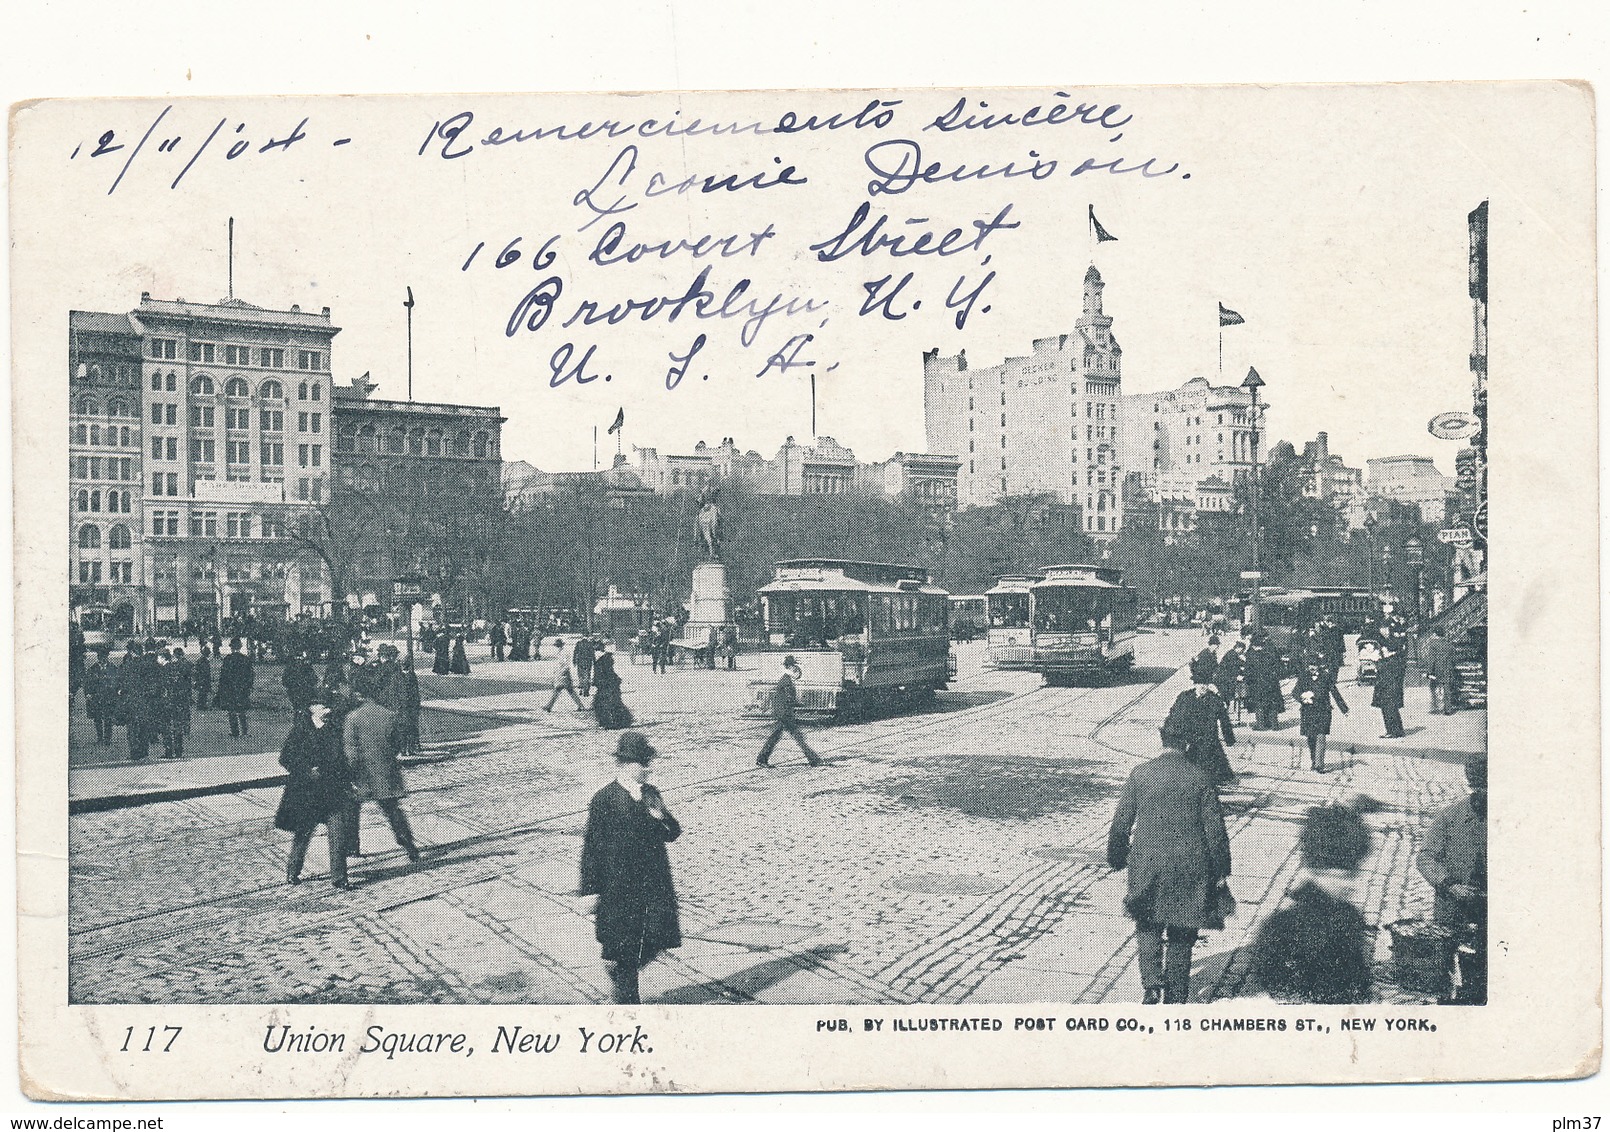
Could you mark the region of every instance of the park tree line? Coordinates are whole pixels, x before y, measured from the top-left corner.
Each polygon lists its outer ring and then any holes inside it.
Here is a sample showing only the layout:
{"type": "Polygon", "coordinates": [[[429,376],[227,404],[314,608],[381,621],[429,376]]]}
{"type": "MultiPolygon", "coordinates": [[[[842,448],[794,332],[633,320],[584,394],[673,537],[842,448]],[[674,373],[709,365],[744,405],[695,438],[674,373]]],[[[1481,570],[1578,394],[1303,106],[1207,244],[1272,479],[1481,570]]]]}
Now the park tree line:
{"type": "MultiPolygon", "coordinates": [[[[497,489],[446,485],[415,492],[351,489],[311,512],[291,537],[323,560],[339,595],[389,580],[371,577],[378,551],[393,572],[416,572],[425,592],[442,594],[448,609],[471,616],[491,616],[507,609],[567,609],[582,613],[612,587],[669,611],[688,599],[692,569],[705,558],[695,536],[699,497],[692,490],[661,495],[642,491],[631,477],[608,473],[564,478],[545,493],[513,501],[497,489]]],[[[1002,575],[1024,573],[1055,563],[1098,562],[1121,567],[1148,605],[1172,599],[1198,605],[1246,588],[1239,574],[1251,566],[1251,480],[1239,480],[1230,511],[1199,513],[1194,531],[1161,532],[1154,505],[1130,505],[1119,538],[1100,546],[1084,532],[1082,510],[1051,495],[1016,494],[989,506],[949,512],[922,499],[855,493],[797,496],[762,495],[740,480],[723,483],[719,497],[729,590],[737,603],[749,602],[779,560],[821,557],[920,565],[951,593],[982,593],[1002,575]]],[[[1349,531],[1333,505],[1303,494],[1308,470],[1288,442],[1274,446],[1260,474],[1258,511],[1265,584],[1374,586],[1379,592],[1413,593],[1414,573],[1401,549],[1412,534],[1425,543],[1424,575],[1433,582],[1447,574],[1452,553],[1410,507],[1385,502],[1372,506],[1372,529],[1349,531]]]]}

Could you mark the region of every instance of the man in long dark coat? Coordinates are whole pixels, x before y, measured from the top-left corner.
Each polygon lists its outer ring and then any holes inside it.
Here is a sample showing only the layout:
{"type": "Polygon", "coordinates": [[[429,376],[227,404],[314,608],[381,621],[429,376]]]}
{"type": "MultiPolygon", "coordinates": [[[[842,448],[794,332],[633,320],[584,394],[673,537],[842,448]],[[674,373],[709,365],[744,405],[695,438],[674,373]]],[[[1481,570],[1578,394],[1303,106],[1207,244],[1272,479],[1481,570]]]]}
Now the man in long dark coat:
{"type": "Polygon", "coordinates": [[[325,824],[328,837],[331,881],[335,888],[349,888],[347,870],[348,821],[351,814],[350,792],[351,775],[342,751],[340,731],[331,721],[329,705],[317,698],[304,710],[296,713],[279,760],[289,775],[275,818],[276,827],[294,834],[287,861],[287,882],[299,885],[306,853],[318,824],[325,824]]]}
{"type": "Polygon", "coordinates": [[[1192,951],[1200,929],[1224,926],[1215,909],[1219,885],[1231,872],[1230,844],[1216,792],[1205,774],[1188,759],[1177,736],[1164,735],[1162,756],[1134,768],[1123,787],[1109,833],[1107,859],[1114,869],[1129,869],[1125,910],[1134,922],[1145,1004],[1188,1002],[1192,951]]]}
{"type": "Polygon", "coordinates": [[[293,712],[306,711],[319,689],[318,675],[305,653],[299,652],[286,662],[281,680],[293,712]]]}
{"type": "Polygon", "coordinates": [[[665,846],[680,835],[680,825],[668,811],[659,792],[645,780],[655,750],[640,733],[628,731],[621,735],[615,755],[618,767],[617,779],[597,792],[591,800],[582,853],[579,894],[598,896],[595,912],[596,930],[617,1003],[639,1003],[639,972],[662,951],[681,946],[677,901],[665,846]]]}
{"type": "Polygon", "coordinates": [[[238,636],[230,640],[230,653],[224,657],[219,670],[215,706],[228,713],[231,737],[239,737],[249,734],[248,713],[250,709],[250,699],[254,681],[254,669],[250,657],[242,653],[242,641],[238,636]]]}
{"type": "Polygon", "coordinates": [[[1225,702],[1212,685],[1217,666],[1200,656],[1190,664],[1193,686],[1179,693],[1164,723],[1164,731],[1180,739],[1188,756],[1216,786],[1235,782],[1236,776],[1226,756],[1224,745],[1235,745],[1236,739],[1225,702]]]}
{"type": "Polygon", "coordinates": [[[400,804],[407,791],[398,758],[401,748],[401,732],[397,715],[376,702],[377,678],[374,672],[361,668],[354,674],[351,698],[356,704],[346,715],[342,723],[345,755],[353,777],[353,793],[356,800],[349,817],[348,845],[351,855],[358,855],[361,803],[374,801],[385,814],[397,844],[404,849],[412,862],[421,858],[408,818],[400,804]]]}
{"type": "Polygon", "coordinates": [[[193,681],[195,693],[195,705],[197,710],[207,710],[209,706],[209,697],[212,690],[212,651],[209,645],[203,644],[200,648],[199,657],[193,669],[193,681]]]}
{"type": "Polygon", "coordinates": [[[1406,672],[1406,645],[1402,638],[1393,636],[1383,639],[1381,658],[1378,664],[1372,705],[1380,709],[1385,730],[1382,738],[1393,739],[1402,738],[1405,734],[1401,714],[1403,703],[1403,688],[1406,672]]]}
{"type": "Polygon", "coordinates": [[[580,694],[584,697],[591,695],[594,660],[596,656],[596,647],[588,636],[582,635],[578,640],[573,650],[572,659],[580,694]]]}
{"type": "Polygon", "coordinates": [[[113,737],[113,721],[115,713],[117,695],[114,677],[97,654],[86,670],[84,682],[86,709],[89,716],[96,725],[97,741],[100,745],[109,745],[113,737]]]}
{"type": "Polygon", "coordinates": [[[118,670],[118,716],[125,727],[130,760],[136,762],[148,759],[160,712],[161,693],[160,676],[154,657],[146,656],[144,644],[130,640],[123,661],[118,670]]]}
{"type": "Polygon", "coordinates": [[[1267,634],[1260,630],[1254,634],[1246,659],[1245,676],[1247,687],[1247,705],[1255,717],[1254,730],[1272,730],[1278,726],[1280,713],[1285,705],[1280,683],[1280,663],[1278,651],[1269,645],[1267,634]]]}
{"type": "Polygon", "coordinates": [[[161,706],[160,729],[165,759],[183,758],[183,742],[190,729],[191,701],[191,668],[183,658],[182,649],[173,648],[167,661],[161,668],[161,706]]]}

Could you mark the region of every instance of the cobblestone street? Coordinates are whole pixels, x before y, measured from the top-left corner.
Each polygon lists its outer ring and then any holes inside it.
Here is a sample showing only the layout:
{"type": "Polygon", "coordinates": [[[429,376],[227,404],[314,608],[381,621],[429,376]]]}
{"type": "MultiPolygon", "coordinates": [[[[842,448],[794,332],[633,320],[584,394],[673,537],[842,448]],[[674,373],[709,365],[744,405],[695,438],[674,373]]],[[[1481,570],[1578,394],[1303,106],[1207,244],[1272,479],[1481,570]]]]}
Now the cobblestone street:
{"type": "MultiPolygon", "coordinates": [[[[811,738],[827,764],[811,769],[786,740],[769,771],[753,766],[765,722],[741,717],[750,674],[623,666],[626,699],[661,756],[652,773],[685,832],[670,848],[686,943],[643,971],[644,1001],[679,1003],[1136,1002],[1134,945],[1121,906],[1124,877],[1104,864],[1105,833],[1119,787],[1134,764],[1157,754],[1157,726],[1186,677],[1178,668],[1203,640],[1184,631],[1141,635],[1138,667],[1127,681],[1097,688],[1041,688],[1038,676],[981,669],[982,646],[961,646],[961,677],[925,712],[815,728],[811,738]]],[[[408,810],[427,855],[411,866],[370,809],[350,893],[327,886],[321,834],[299,888],[283,883],[288,836],[271,828],[278,788],[259,787],[79,814],[71,819],[70,979],[74,1002],[603,1002],[609,990],[585,902],[574,895],[585,807],[592,792],[613,776],[613,739],[565,702],[547,715],[546,665],[479,665],[474,676],[427,703],[427,756],[409,768],[408,810]]],[[[1237,917],[1198,946],[1193,997],[1209,1001],[1249,993],[1240,949],[1297,875],[1296,831],[1307,806],[1367,794],[1381,804],[1369,820],[1378,835],[1360,892],[1365,917],[1377,925],[1428,913],[1431,894],[1412,864],[1429,817],[1463,795],[1462,755],[1483,745],[1484,712],[1427,717],[1422,689],[1410,689],[1407,741],[1383,744],[1368,693],[1344,669],[1342,689],[1355,711],[1337,719],[1331,750],[1341,769],[1323,777],[1309,771],[1292,711],[1274,734],[1242,729],[1230,755],[1242,780],[1222,794],[1232,837],[1237,917]]],[[[284,724],[264,716],[252,736],[277,747],[284,724]]],[[[75,771],[74,797],[94,785],[75,771]]]]}

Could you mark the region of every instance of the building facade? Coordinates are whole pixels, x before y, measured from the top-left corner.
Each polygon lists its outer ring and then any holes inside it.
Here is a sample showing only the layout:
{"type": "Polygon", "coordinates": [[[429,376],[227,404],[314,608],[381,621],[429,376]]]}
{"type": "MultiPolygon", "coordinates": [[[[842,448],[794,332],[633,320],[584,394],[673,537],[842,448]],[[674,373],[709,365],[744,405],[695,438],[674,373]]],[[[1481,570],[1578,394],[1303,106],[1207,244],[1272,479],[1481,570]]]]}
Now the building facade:
{"type": "Polygon", "coordinates": [[[333,506],[356,535],[350,546],[343,546],[343,598],[349,606],[389,608],[393,583],[403,575],[424,574],[443,584],[445,574],[457,573],[450,559],[477,522],[495,512],[502,504],[501,425],[506,421],[497,407],[387,400],[373,396],[376,386],[367,373],[350,383],[332,387],[333,435],[333,506]]]}
{"type": "MultiPolygon", "coordinates": [[[[70,364],[76,388],[72,416],[72,505],[75,515],[93,516],[98,481],[102,509],[112,500],[129,521],[108,522],[103,544],[122,553],[123,527],[128,528],[129,554],[105,560],[122,587],[112,600],[138,600],[136,627],[160,632],[184,621],[247,615],[274,618],[322,610],[330,597],[322,565],[291,537],[305,513],[327,497],[330,346],[337,332],[327,307],[317,313],[263,308],[232,297],[213,304],[153,299],[147,292],[127,315],[75,311],[70,317],[70,364]],[[78,442],[81,423],[89,441],[93,416],[117,408],[115,465],[104,453],[109,417],[103,417],[100,468],[78,442]],[[120,478],[114,490],[104,480],[113,467],[120,478]],[[107,389],[109,371],[118,384],[107,389]],[[123,379],[134,370],[133,387],[123,379]]],[[[81,522],[74,537],[75,571],[94,579],[94,539],[81,522]]]]}
{"type": "Polygon", "coordinates": [[[658,494],[701,490],[741,481],[759,495],[829,495],[855,492],[895,496],[909,495],[922,502],[955,509],[959,460],[955,456],[898,452],[888,460],[871,464],[860,463],[854,452],[831,437],[817,437],[813,443],[800,444],[790,435],[769,460],[753,450],[742,451],[730,436],[714,447],[700,441],[690,454],[661,453],[657,448],[634,448],[632,469],[643,487],[658,494]]]}
{"type": "Polygon", "coordinates": [[[942,358],[935,349],[924,354],[924,407],[928,450],[959,456],[958,499],[960,507],[985,506],[1014,494],[1050,494],[1082,508],[1084,530],[1095,538],[1112,538],[1121,529],[1123,465],[1119,450],[1122,350],[1112,333],[1112,319],[1103,312],[1103,281],[1093,265],[1084,276],[1081,312],[1071,333],[1036,339],[1030,355],[1009,357],[993,367],[970,367],[965,352],[942,358]]]}
{"type": "Polygon", "coordinates": [[[1340,455],[1329,452],[1327,432],[1320,431],[1314,441],[1303,444],[1302,459],[1306,475],[1304,486],[1305,495],[1329,503],[1336,511],[1346,530],[1358,529],[1366,518],[1366,496],[1363,470],[1347,466],[1340,455]]]}
{"type": "Polygon", "coordinates": [[[1232,510],[1236,483],[1251,474],[1255,451],[1261,461],[1268,452],[1261,416],[1267,407],[1260,401],[1260,420],[1254,425],[1250,394],[1239,387],[1215,386],[1200,376],[1173,390],[1124,396],[1121,401],[1119,456],[1131,479],[1129,498],[1155,504],[1160,530],[1175,531],[1196,529],[1199,514],[1232,510]]]}
{"type": "Polygon", "coordinates": [[[140,331],[127,314],[74,311],[69,313],[69,600],[73,609],[96,604],[111,607],[128,630],[146,622],[141,392],[143,357],[140,331]]]}
{"type": "Polygon", "coordinates": [[[1392,500],[1417,507],[1423,523],[1441,524],[1445,516],[1447,495],[1455,489],[1454,481],[1437,470],[1431,457],[1404,455],[1368,460],[1367,490],[1370,497],[1392,500]]]}

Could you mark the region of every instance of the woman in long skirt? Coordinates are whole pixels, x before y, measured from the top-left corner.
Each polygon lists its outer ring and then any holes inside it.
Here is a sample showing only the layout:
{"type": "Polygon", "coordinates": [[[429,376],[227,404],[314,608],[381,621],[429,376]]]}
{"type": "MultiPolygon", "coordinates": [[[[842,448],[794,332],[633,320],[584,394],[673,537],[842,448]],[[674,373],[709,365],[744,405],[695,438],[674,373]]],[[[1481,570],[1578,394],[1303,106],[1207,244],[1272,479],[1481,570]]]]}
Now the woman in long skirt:
{"type": "Polygon", "coordinates": [[[470,666],[466,654],[464,638],[460,636],[454,639],[450,665],[451,674],[466,675],[470,673],[470,666]]]}
{"type": "Polygon", "coordinates": [[[605,729],[618,730],[631,726],[634,716],[624,704],[621,695],[621,680],[615,670],[613,652],[607,649],[596,658],[593,668],[592,677],[594,687],[593,710],[599,726],[605,729]]]}

